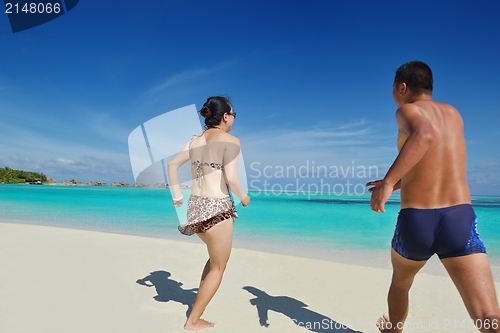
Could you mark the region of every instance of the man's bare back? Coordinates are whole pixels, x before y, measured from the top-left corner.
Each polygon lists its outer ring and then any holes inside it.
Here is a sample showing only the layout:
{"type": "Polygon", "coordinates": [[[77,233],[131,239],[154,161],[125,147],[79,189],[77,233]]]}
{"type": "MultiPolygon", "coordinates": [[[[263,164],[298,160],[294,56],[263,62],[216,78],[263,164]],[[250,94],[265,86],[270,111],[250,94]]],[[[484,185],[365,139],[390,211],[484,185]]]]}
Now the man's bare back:
{"type": "Polygon", "coordinates": [[[432,132],[432,142],[418,163],[401,178],[401,208],[438,208],[470,203],[470,194],[466,179],[466,151],[463,127],[463,121],[457,110],[450,105],[424,99],[403,105],[397,112],[397,118],[399,127],[398,140],[398,151],[402,148],[412,130],[421,125],[417,123],[427,123],[432,132]]]}
{"type": "Polygon", "coordinates": [[[434,254],[438,255],[461,295],[472,320],[486,325],[476,327],[482,332],[500,333],[500,311],[484,244],[478,234],[476,217],[470,201],[470,194],[466,179],[466,150],[462,118],[456,109],[449,105],[433,101],[432,96],[433,81],[431,69],[423,62],[413,61],[402,65],[396,72],[392,94],[398,108],[396,115],[399,128],[398,139],[399,153],[383,180],[369,182],[366,186],[374,186],[368,190],[372,193],[370,204],[374,212],[385,212],[384,206],[394,190],[401,189],[401,208],[391,244],[391,260],[393,267],[393,275],[388,295],[389,314],[379,318],[377,325],[382,333],[402,332],[405,320],[408,314],[409,292],[416,274],[434,254]]]}

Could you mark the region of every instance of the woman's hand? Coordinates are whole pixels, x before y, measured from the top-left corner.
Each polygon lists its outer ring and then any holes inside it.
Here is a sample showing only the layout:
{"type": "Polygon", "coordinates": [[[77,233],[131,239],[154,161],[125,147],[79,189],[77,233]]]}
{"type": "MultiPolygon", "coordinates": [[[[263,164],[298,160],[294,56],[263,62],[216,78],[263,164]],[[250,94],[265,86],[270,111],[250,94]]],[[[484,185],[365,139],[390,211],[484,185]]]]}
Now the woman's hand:
{"type": "Polygon", "coordinates": [[[182,195],[181,197],[177,199],[175,197],[172,201],[173,206],[176,208],[178,208],[182,206],[184,198],[183,197],[182,195]]]}
{"type": "Polygon", "coordinates": [[[251,199],[250,198],[248,195],[241,201],[242,206],[245,207],[249,204],[251,199]]]}

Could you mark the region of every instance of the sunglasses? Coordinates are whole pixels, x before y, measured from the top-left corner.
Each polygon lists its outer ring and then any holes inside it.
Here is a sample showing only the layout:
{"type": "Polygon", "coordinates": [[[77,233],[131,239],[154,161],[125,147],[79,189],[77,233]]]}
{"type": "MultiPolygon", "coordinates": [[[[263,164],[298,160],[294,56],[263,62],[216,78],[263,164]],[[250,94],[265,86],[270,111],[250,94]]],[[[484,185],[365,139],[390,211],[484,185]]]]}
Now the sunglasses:
{"type": "Polygon", "coordinates": [[[234,116],[232,117],[236,118],[236,112],[232,111],[231,112],[227,112],[228,114],[234,116]]]}

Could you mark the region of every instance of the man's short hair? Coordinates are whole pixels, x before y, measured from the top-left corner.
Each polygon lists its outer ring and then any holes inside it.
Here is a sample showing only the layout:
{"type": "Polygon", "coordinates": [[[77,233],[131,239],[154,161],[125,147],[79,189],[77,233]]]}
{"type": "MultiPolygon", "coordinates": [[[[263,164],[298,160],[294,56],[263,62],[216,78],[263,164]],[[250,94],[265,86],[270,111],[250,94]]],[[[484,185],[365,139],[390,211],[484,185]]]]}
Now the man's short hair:
{"type": "Polygon", "coordinates": [[[420,61],[411,61],[402,65],[397,69],[394,81],[395,84],[398,85],[404,82],[410,90],[414,93],[419,95],[427,91],[433,91],[433,76],[430,67],[426,64],[420,61]]]}

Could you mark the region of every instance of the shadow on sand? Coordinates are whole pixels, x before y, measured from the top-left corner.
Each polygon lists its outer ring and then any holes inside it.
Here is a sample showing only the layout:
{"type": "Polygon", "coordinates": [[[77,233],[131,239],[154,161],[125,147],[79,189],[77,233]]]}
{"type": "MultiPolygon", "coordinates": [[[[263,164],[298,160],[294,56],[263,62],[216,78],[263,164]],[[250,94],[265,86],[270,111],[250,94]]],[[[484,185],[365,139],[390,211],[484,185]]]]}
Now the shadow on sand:
{"type": "Polygon", "coordinates": [[[326,332],[337,332],[352,333],[357,332],[337,322],[332,319],[321,314],[307,309],[307,304],[293,298],[286,296],[272,296],[257,288],[248,286],[242,288],[257,297],[250,300],[251,305],[256,306],[259,318],[259,322],[261,326],[268,327],[268,311],[274,311],[283,314],[291,319],[291,325],[306,327],[309,331],[321,333],[326,332]]]}
{"type": "Polygon", "coordinates": [[[156,289],[157,295],[153,297],[156,301],[163,302],[167,302],[171,301],[180,303],[188,306],[186,313],[186,319],[192,310],[192,305],[194,301],[198,288],[196,288],[185,290],[180,286],[184,285],[180,282],[170,279],[171,273],[164,271],[156,271],[150,273],[150,275],[136,281],[138,284],[149,287],[155,287],[156,289]]]}

